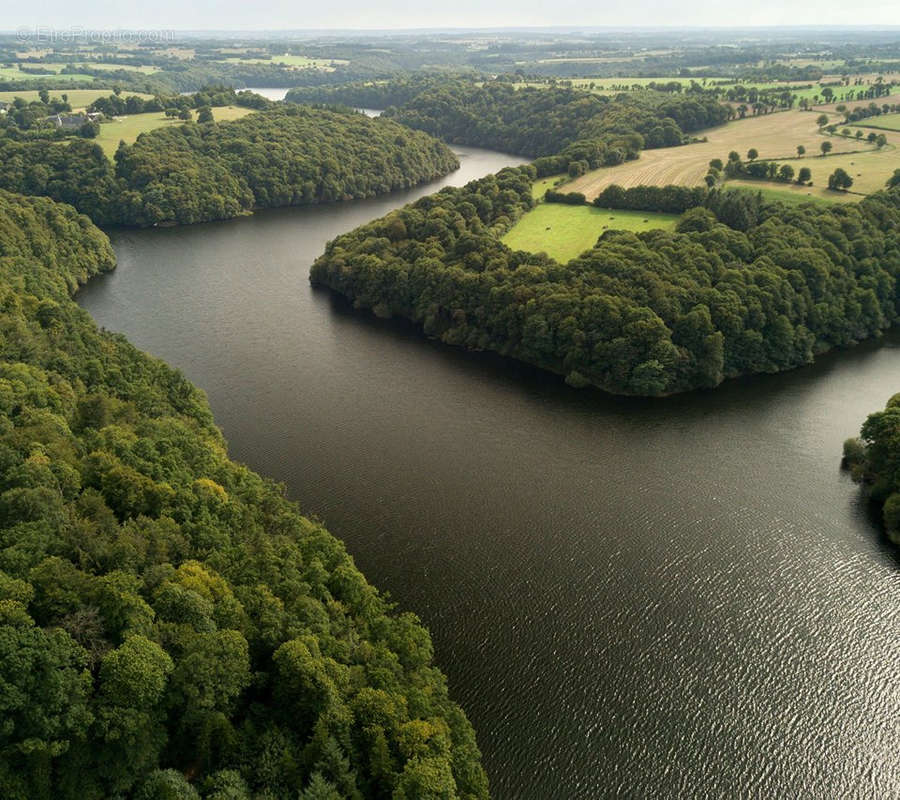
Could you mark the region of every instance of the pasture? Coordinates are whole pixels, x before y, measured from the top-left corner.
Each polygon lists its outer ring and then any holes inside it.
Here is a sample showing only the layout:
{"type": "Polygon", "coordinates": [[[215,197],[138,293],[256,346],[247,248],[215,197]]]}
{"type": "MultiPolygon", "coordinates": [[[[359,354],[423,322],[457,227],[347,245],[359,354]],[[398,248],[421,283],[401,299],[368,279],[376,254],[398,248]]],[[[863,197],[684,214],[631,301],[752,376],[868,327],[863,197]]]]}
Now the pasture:
{"type": "Polygon", "coordinates": [[[858,127],[870,128],[891,131],[900,132],[900,113],[890,114],[867,118],[851,124],[858,127]]]}
{"type": "Polygon", "coordinates": [[[599,237],[607,230],[625,230],[637,232],[654,229],[673,229],[677,219],[676,215],[648,212],[601,209],[591,206],[577,206],[553,203],[541,203],[523,216],[501,239],[511,249],[537,253],[543,252],[561,263],[566,263],[594,245],[599,237]]]}
{"type": "MultiPolygon", "coordinates": [[[[739,81],[724,77],[693,78],[689,76],[642,77],[636,76],[610,77],[585,77],[568,79],[575,87],[601,94],[612,94],[643,89],[649,84],[679,83],[687,89],[693,81],[708,89],[716,88],[725,91],[740,85],[747,89],[754,88],[762,92],[791,92],[797,101],[804,99],[815,105],[816,109],[833,110],[837,104],[857,105],[869,103],[869,99],[855,99],[858,92],[865,92],[870,84],[874,83],[877,75],[873,73],[853,77],[865,81],[860,85],[838,86],[829,87],[834,94],[831,104],[824,104],[822,84],[839,80],[840,75],[826,75],[819,81],[787,81],[773,82],[739,81]]],[[[517,86],[547,87],[548,82],[521,82],[517,86]]],[[[900,73],[884,74],[884,81],[900,82],[900,73]]]]}
{"type": "Polygon", "coordinates": [[[33,74],[21,71],[18,66],[8,67],[0,67],[0,80],[7,81],[24,81],[28,82],[45,81],[51,81],[56,84],[91,82],[95,80],[94,76],[85,74],[58,74],[64,65],[58,64],[36,64],[31,66],[46,69],[49,74],[33,74]]]}
{"type": "MultiPolygon", "coordinates": [[[[863,153],[843,153],[821,157],[787,160],[781,163],[788,163],[797,171],[802,165],[811,169],[813,186],[809,190],[815,195],[834,200],[859,200],[861,195],[869,194],[884,188],[886,180],[890,177],[895,169],[900,168],[900,151],[891,145],[881,150],[870,150],[863,153]],[[854,182],[849,193],[832,192],[827,189],[828,176],[840,167],[852,177],[854,182]]],[[[790,191],[789,187],[785,185],[765,183],[774,188],[781,186],[790,191]]]]}
{"type": "Polygon", "coordinates": [[[547,190],[554,188],[566,182],[569,178],[564,174],[561,173],[538,179],[532,185],[532,197],[535,199],[543,198],[547,190]]]}
{"type": "MultiPolygon", "coordinates": [[[[59,98],[62,94],[66,94],[69,102],[73,109],[81,109],[89,105],[99,97],[104,97],[112,94],[112,89],[58,89],[49,90],[51,98],[59,98]]],[[[12,102],[18,96],[29,102],[40,100],[38,90],[21,90],[19,91],[6,91],[0,92],[0,101],[12,102]]],[[[123,95],[128,96],[133,94],[149,100],[152,95],[137,92],[125,91],[123,95]]]]}
{"type": "Polygon", "coordinates": [[[736,180],[725,183],[725,189],[739,189],[761,194],[767,200],[777,201],[792,205],[798,205],[808,202],[841,203],[851,203],[858,202],[861,196],[847,192],[833,192],[825,190],[821,187],[800,186],[794,183],[789,184],[751,180],[736,180]]]}
{"type": "MultiPolygon", "coordinates": [[[[897,151],[890,147],[878,154],[873,146],[840,136],[824,137],[815,123],[820,113],[795,110],[751,117],[701,132],[708,141],[678,147],[643,150],[639,159],[615,166],[594,170],[566,184],[561,191],[583,192],[589,200],[612,183],[627,187],[644,184],[655,185],[674,184],[692,186],[702,184],[710,160],[716,158],[726,160],[730,151],[737,151],[744,159],[750,148],[756,148],[759,158],[790,162],[794,167],[807,166],[813,170],[814,183],[823,182],[834,168],[843,164],[832,161],[840,154],[852,153],[846,161],[855,161],[866,157],[867,168],[873,176],[865,185],[884,181],[897,165],[897,151]],[[824,158],[818,156],[820,144],[827,139],[832,145],[834,155],[824,158]],[[796,155],[796,147],[802,143],[808,154],[799,160],[796,155]]],[[[839,122],[841,118],[835,115],[833,122],[839,122]]]]}
{"type": "Polygon", "coordinates": [[[143,74],[152,74],[162,71],[159,67],[147,65],[145,66],[139,66],[128,64],[119,64],[112,62],[92,62],[88,61],[78,65],[102,71],[118,71],[122,70],[127,71],[139,72],[143,74]]]}
{"type": "MultiPolygon", "coordinates": [[[[100,131],[94,141],[101,146],[108,157],[113,158],[121,140],[128,144],[133,143],[141,134],[161,127],[184,124],[181,120],[168,118],[160,112],[149,113],[124,116],[100,125],[100,131]]],[[[236,119],[252,113],[252,109],[233,106],[212,108],[215,121],[224,121],[236,119]]]]}
{"type": "Polygon", "coordinates": [[[289,54],[274,55],[269,59],[255,57],[247,58],[242,57],[222,59],[220,60],[226,63],[261,64],[268,64],[289,67],[293,69],[316,69],[324,71],[333,71],[335,66],[350,63],[342,59],[318,59],[289,54]]]}
{"type": "Polygon", "coordinates": [[[836,106],[841,104],[845,105],[851,110],[859,106],[868,106],[870,102],[874,102],[880,106],[884,104],[896,104],[900,103],[900,92],[896,91],[892,94],[872,100],[867,99],[836,101],[830,104],[815,107],[817,112],[825,111],[826,112],[836,112],[836,106]]]}

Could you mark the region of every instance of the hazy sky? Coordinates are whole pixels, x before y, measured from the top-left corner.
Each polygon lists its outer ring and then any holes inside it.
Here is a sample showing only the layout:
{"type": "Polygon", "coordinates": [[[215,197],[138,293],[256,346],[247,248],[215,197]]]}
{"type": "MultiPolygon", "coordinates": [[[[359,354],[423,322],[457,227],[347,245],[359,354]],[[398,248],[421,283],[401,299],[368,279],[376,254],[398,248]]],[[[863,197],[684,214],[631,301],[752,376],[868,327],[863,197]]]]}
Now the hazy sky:
{"type": "Polygon", "coordinates": [[[39,0],[35,4],[4,0],[0,28],[7,30],[38,26],[63,30],[75,26],[90,29],[134,28],[215,29],[266,29],[530,26],[618,26],[622,25],[659,26],[746,26],[790,24],[835,25],[900,25],[900,8],[896,0],[885,2],[878,0],[760,0],[748,3],[735,0],[622,0],[618,2],[585,2],[581,0],[452,0],[442,3],[395,0],[334,0],[325,3],[306,0],[136,0],[39,0]]]}

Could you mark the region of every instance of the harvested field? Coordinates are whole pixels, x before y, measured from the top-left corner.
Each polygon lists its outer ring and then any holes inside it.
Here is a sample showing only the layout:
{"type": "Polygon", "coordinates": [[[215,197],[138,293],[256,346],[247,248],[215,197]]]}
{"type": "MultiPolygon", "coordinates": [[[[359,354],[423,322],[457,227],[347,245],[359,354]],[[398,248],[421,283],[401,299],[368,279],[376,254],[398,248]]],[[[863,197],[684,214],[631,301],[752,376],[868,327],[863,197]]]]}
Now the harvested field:
{"type": "MultiPolygon", "coordinates": [[[[63,94],[67,94],[69,104],[76,110],[87,106],[99,97],[106,97],[113,93],[112,88],[98,89],[73,89],[57,88],[49,90],[51,98],[59,98],[63,94]]],[[[39,90],[20,90],[16,91],[6,91],[0,92],[0,101],[12,102],[18,96],[29,102],[37,101],[39,97],[39,90]]],[[[149,100],[153,95],[137,92],[125,91],[124,96],[136,95],[149,100]]]]}
{"type": "MultiPolygon", "coordinates": [[[[817,162],[830,164],[833,156],[823,159],[818,156],[820,145],[827,138],[832,144],[834,154],[852,153],[855,158],[876,152],[873,146],[840,136],[826,137],[820,133],[815,121],[821,112],[818,108],[815,112],[787,111],[739,120],[699,133],[708,137],[708,142],[643,151],[638,160],[611,167],[595,170],[565,185],[563,191],[583,192],[589,200],[613,183],[623,186],[676,184],[691,186],[702,183],[710,160],[716,157],[726,161],[729,151],[737,151],[744,159],[749,148],[756,148],[761,159],[793,160],[791,165],[815,167],[817,162]],[[796,147],[801,144],[806,147],[807,155],[802,159],[796,159],[796,147]]],[[[889,135],[889,142],[900,145],[900,136],[889,135]]],[[[892,157],[896,160],[898,151],[891,148],[892,157]]],[[[842,163],[829,167],[829,173],[842,163]]],[[[843,118],[835,114],[834,123],[843,118]]],[[[814,181],[820,180],[814,169],[814,181]]],[[[878,164],[885,160],[882,153],[878,164]]],[[[884,181],[893,168],[884,175],[884,181]]]]}

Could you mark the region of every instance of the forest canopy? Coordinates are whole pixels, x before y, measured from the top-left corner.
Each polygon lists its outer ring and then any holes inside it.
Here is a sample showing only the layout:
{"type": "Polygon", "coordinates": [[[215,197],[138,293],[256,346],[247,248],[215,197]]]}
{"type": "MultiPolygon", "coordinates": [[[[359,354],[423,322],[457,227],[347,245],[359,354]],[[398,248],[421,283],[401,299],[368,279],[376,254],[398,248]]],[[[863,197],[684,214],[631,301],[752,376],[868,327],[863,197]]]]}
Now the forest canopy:
{"type": "Polygon", "coordinates": [[[238,216],[259,208],[292,205],[307,205],[370,197],[397,189],[404,189],[441,176],[456,168],[459,162],[447,146],[424,133],[411,130],[389,120],[371,119],[353,111],[327,110],[292,105],[259,112],[234,121],[179,125],[142,133],[134,144],[120,146],[112,163],[98,146],[87,140],[49,141],[23,141],[0,136],[0,188],[31,195],[43,195],[71,204],[101,225],[119,224],[145,226],[163,223],[187,224],[238,216]]]}
{"type": "Polygon", "coordinates": [[[862,426],[860,437],[848,440],[844,447],[845,462],[851,469],[854,479],[864,484],[868,495],[876,506],[880,508],[886,533],[895,543],[900,544],[900,392],[889,400],[884,410],[870,415],[862,426]]]}
{"type": "MultiPolygon", "coordinates": [[[[573,385],[593,385],[613,393],[656,396],[716,385],[740,374],[780,371],[811,362],[816,354],[879,334],[897,321],[900,271],[900,191],[879,192],[855,206],[808,204],[789,208],[743,192],[710,192],[701,206],[686,211],[674,232],[604,232],[593,249],[564,265],[545,256],[509,250],[497,237],[533,204],[530,188],[536,169],[528,166],[503,171],[458,189],[448,188],[334,240],[312,267],[311,281],[326,285],[379,314],[405,316],[445,342],[478,350],[493,350],[560,373],[573,385]]],[[[672,199],[681,202],[684,191],[672,186],[672,199]]]]}
{"type": "Polygon", "coordinates": [[[120,336],[100,331],[70,295],[87,277],[114,267],[107,237],[69,206],[0,192],[0,704],[0,795],[6,800],[198,799],[445,798],[483,800],[489,791],[472,729],[463,713],[448,697],[445,678],[433,665],[431,638],[413,614],[398,613],[362,576],[340,542],[284,498],[283,489],[230,460],[204,396],[177,371],[137,350],[120,336]]]}
{"type": "Polygon", "coordinates": [[[534,158],[556,155],[578,140],[593,140],[621,150],[619,161],[636,155],[642,148],[682,145],[685,134],[724,123],[729,118],[729,108],[710,96],[673,96],[667,93],[647,91],[637,95],[602,96],[572,88],[519,88],[502,81],[481,83],[471,80],[416,76],[375,83],[291,90],[286,99],[386,108],[385,115],[413,128],[425,131],[449,142],[484,147],[534,158]]]}

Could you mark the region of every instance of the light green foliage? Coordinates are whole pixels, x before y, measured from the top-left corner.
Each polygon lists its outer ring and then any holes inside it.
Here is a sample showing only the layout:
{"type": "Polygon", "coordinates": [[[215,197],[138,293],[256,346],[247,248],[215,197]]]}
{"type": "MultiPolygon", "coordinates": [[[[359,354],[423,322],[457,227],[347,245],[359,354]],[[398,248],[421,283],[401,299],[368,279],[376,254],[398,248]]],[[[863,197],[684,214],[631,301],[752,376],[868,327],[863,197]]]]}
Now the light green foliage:
{"type": "MultiPolygon", "coordinates": [[[[440,177],[459,165],[450,148],[424,133],[413,131],[387,119],[372,119],[353,111],[330,111],[290,105],[244,116],[233,121],[198,124],[168,123],[157,113],[130,118],[135,123],[148,123],[153,129],[117,149],[112,163],[98,144],[81,138],[62,142],[47,139],[23,140],[0,135],[0,188],[69,202],[100,224],[154,225],[163,222],[187,224],[239,216],[261,207],[307,205],[370,197],[440,177]]],[[[101,125],[101,136],[115,135],[116,125],[133,126],[127,122],[101,125]]]]}
{"type": "Polygon", "coordinates": [[[676,216],[654,212],[602,209],[591,206],[575,206],[556,203],[543,203],[521,217],[502,240],[510,249],[545,253],[564,264],[594,245],[599,237],[608,230],[624,230],[639,232],[656,228],[665,230],[674,228],[676,216]]]}
{"type": "Polygon", "coordinates": [[[120,336],[101,332],[69,296],[86,277],[113,266],[108,240],[83,215],[44,198],[23,198],[0,191],[0,797],[12,800],[75,800],[195,798],[293,800],[298,796],[391,797],[412,751],[408,726],[418,723],[442,732],[425,740],[444,773],[451,773],[459,796],[487,798],[487,786],[471,727],[447,694],[444,678],[433,668],[430,638],[414,616],[398,614],[361,575],[339,541],[302,516],[277,487],[230,460],[204,398],[181,374],[136,350],[120,336]]]}

